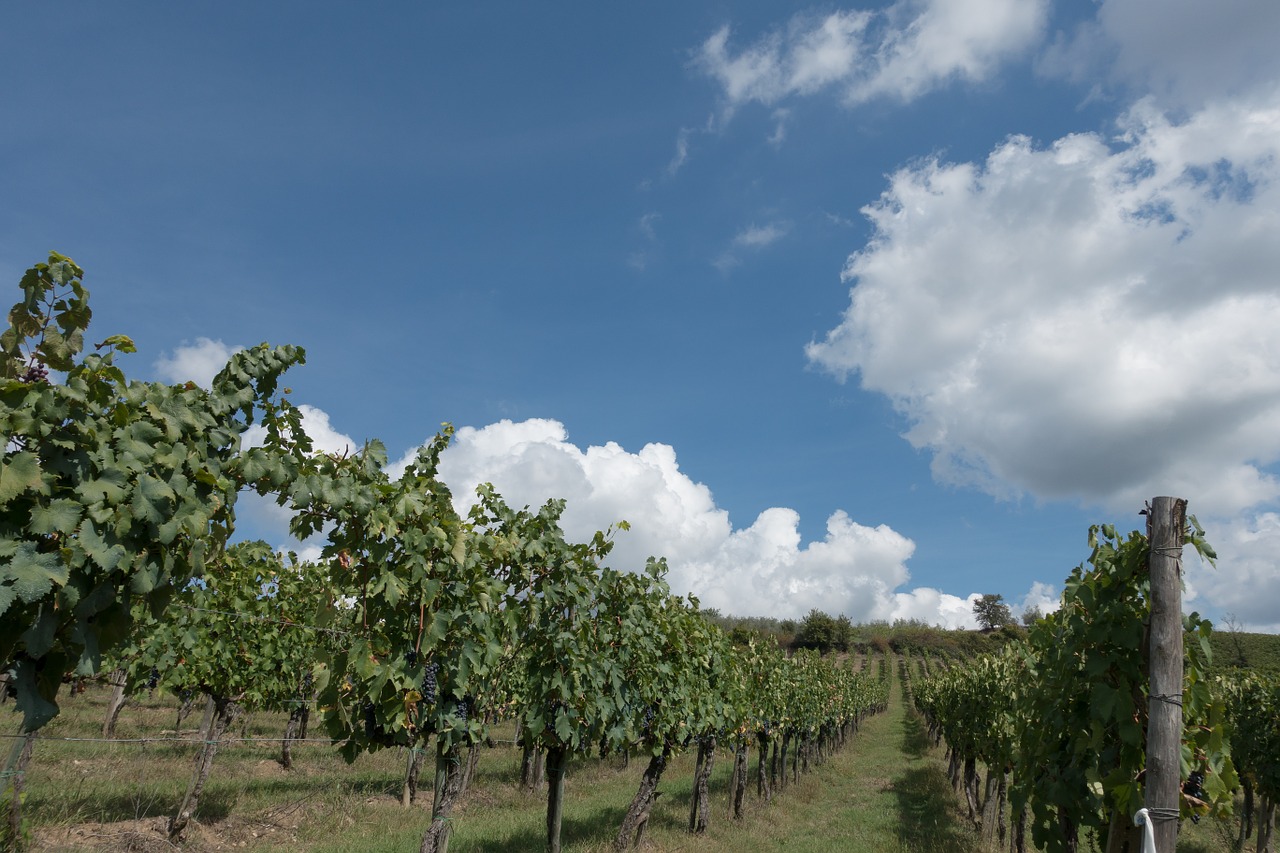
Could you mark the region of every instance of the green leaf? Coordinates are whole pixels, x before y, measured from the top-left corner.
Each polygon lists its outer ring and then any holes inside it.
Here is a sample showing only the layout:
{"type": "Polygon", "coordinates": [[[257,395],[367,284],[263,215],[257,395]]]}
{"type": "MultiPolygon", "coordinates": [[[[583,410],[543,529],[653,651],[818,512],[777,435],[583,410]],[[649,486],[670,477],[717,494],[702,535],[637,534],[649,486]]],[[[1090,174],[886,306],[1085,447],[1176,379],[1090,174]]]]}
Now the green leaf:
{"type": "Polygon", "coordinates": [[[114,570],[126,556],[127,552],[121,544],[109,544],[93,523],[86,522],[81,526],[77,540],[87,556],[108,573],[114,570]]]}
{"type": "Polygon", "coordinates": [[[37,506],[32,509],[29,530],[35,534],[48,535],[56,533],[69,534],[74,531],[81,518],[81,506],[78,502],[68,499],[58,499],[45,506],[37,506]]]}
{"type": "MultiPolygon", "coordinates": [[[[14,685],[17,693],[16,702],[17,707],[24,715],[22,730],[28,732],[37,730],[58,714],[58,706],[51,700],[56,691],[56,684],[51,690],[47,679],[40,678],[32,661],[27,658],[18,662],[14,669],[14,685]]],[[[58,674],[60,682],[61,670],[58,674]]]]}
{"type": "Polygon", "coordinates": [[[6,503],[29,489],[39,489],[42,485],[41,468],[37,456],[29,451],[23,451],[5,459],[0,470],[0,504],[6,503]]]}
{"type": "Polygon", "coordinates": [[[144,474],[140,476],[133,495],[132,506],[134,517],[158,525],[162,523],[169,517],[170,511],[169,504],[174,495],[172,489],[161,480],[144,474]]]}
{"type": "Polygon", "coordinates": [[[21,542],[9,563],[0,569],[0,579],[12,587],[14,594],[25,603],[34,602],[48,594],[55,584],[61,586],[67,582],[69,568],[56,553],[39,553],[34,542],[21,542]]]}
{"type": "Polygon", "coordinates": [[[124,471],[119,468],[111,468],[99,472],[97,477],[85,481],[76,487],[76,492],[82,496],[85,501],[101,501],[111,505],[120,503],[127,494],[127,479],[124,471]]]}
{"type": "Polygon", "coordinates": [[[136,353],[136,347],[132,339],[125,335],[111,335],[100,343],[96,344],[95,348],[100,349],[107,347],[113,347],[120,352],[127,353],[136,353]]]}

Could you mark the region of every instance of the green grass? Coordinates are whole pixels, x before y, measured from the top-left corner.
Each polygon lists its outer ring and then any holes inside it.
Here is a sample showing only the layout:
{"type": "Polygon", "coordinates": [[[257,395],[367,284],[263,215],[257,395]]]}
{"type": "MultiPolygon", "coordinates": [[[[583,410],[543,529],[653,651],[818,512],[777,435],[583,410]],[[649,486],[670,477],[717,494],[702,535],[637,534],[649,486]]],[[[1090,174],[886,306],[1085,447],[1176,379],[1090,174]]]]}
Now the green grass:
{"type": "MultiPolygon", "coordinates": [[[[917,717],[907,713],[896,683],[888,711],[868,720],[842,751],[764,804],[749,789],[745,819],[734,822],[727,817],[730,758],[721,752],[712,779],[712,822],[705,837],[686,833],[693,760],[683,754],[667,768],[643,849],[716,853],[734,851],[984,853],[988,850],[972,830],[948,782],[942,752],[930,745],[917,717]]],[[[187,850],[199,852],[223,849],[382,853],[416,850],[429,820],[429,797],[408,811],[398,805],[405,755],[393,749],[366,756],[347,766],[326,741],[295,747],[295,769],[285,772],[277,762],[278,744],[227,745],[218,754],[187,850]]],[[[162,830],[185,790],[195,750],[191,745],[74,742],[54,738],[97,738],[107,697],[104,689],[92,688],[84,695],[64,698],[63,712],[37,745],[27,783],[27,815],[41,850],[170,850],[162,830]]],[[[475,781],[454,817],[453,853],[520,853],[544,848],[545,794],[526,794],[517,788],[518,753],[511,745],[484,751],[475,781]]],[[[619,758],[576,760],[567,774],[563,836],[565,853],[608,851],[644,769],[644,759],[635,756],[625,770],[619,758]]],[[[122,714],[117,738],[155,738],[175,724],[174,703],[159,697],[128,707],[122,714]]],[[[1207,823],[1184,829],[1178,849],[1184,853],[1225,853],[1233,827],[1207,823]]],[[[234,729],[235,736],[278,739],[286,721],[278,714],[256,714],[234,729]]],[[[4,710],[3,733],[16,729],[16,715],[4,710]]],[[[183,728],[196,728],[199,715],[189,718],[183,728]]]]}

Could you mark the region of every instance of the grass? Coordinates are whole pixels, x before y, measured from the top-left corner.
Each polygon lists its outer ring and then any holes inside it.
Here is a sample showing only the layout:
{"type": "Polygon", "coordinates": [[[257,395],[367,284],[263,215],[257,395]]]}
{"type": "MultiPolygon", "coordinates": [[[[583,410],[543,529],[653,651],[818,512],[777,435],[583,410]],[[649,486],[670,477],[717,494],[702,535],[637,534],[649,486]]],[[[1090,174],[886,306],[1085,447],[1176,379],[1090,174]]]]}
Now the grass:
{"type": "MultiPolygon", "coordinates": [[[[763,804],[750,788],[745,819],[732,822],[727,813],[730,758],[721,752],[712,779],[712,824],[704,837],[686,833],[694,756],[679,756],[667,770],[645,840],[647,851],[757,851],[881,853],[987,853],[990,849],[974,834],[948,781],[941,751],[931,746],[918,718],[907,712],[896,682],[888,711],[866,721],[844,749],[763,804]]],[[[407,811],[398,804],[405,754],[388,749],[346,764],[324,740],[294,747],[295,768],[285,772],[278,763],[278,743],[286,721],[281,714],[256,714],[234,728],[233,735],[264,742],[225,746],[218,754],[186,849],[195,853],[219,850],[387,853],[416,850],[429,820],[430,795],[407,811]]],[[[162,831],[186,788],[195,751],[192,745],[154,742],[105,744],[56,738],[98,738],[106,700],[106,690],[91,687],[84,695],[64,698],[62,715],[50,725],[37,745],[27,781],[26,813],[40,850],[171,850],[162,831]]],[[[510,745],[484,752],[475,781],[454,817],[453,853],[519,853],[544,849],[545,794],[527,794],[518,789],[519,753],[510,745]]],[[[568,770],[562,835],[565,853],[601,853],[609,849],[646,763],[637,756],[624,770],[620,759],[578,759],[568,770]]],[[[172,701],[156,696],[125,708],[117,739],[172,737],[176,715],[172,701]]],[[[1234,827],[1205,823],[1184,829],[1177,849],[1185,853],[1226,853],[1234,827]]],[[[3,732],[16,731],[17,717],[6,709],[3,732]]],[[[197,714],[184,723],[184,730],[198,726],[197,714]]]]}

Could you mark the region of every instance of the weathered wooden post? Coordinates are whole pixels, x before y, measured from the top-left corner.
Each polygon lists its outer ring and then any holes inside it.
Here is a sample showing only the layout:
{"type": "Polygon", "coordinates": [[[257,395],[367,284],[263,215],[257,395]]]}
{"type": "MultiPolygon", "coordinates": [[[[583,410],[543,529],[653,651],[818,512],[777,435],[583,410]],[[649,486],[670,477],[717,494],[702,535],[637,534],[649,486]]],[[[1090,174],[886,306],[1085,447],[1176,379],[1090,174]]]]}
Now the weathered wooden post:
{"type": "Polygon", "coordinates": [[[1157,850],[1161,853],[1172,853],[1176,845],[1180,799],[1180,753],[1182,736],[1183,634],[1180,570],[1187,502],[1179,497],[1155,497],[1148,515],[1151,603],[1149,653],[1149,697],[1145,787],[1145,805],[1152,820],[1157,850]]]}

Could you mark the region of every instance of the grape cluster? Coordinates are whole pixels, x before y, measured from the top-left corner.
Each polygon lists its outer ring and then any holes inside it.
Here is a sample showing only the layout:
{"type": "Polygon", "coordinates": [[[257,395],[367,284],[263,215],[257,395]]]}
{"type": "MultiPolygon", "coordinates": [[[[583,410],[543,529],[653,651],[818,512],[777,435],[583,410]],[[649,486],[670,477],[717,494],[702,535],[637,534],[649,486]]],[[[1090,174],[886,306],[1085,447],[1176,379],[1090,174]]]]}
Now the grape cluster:
{"type": "Polygon", "coordinates": [[[423,691],[423,698],[426,703],[431,704],[435,704],[437,693],[437,676],[439,667],[437,663],[433,662],[428,664],[424,668],[423,691]]]}
{"type": "Polygon", "coordinates": [[[153,667],[150,672],[147,683],[147,690],[154,690],[158,684],[159,676],[160,675],[157,668],[153,667]]]}
{"type": "Polygon", "coordinates": [[[465,697],[457,703],[456,710],[457,715],[464,725],[467,723],[469,708],[469,697],[465,697]]]}
{"type": "MultiPolygon", "coordinates": [[[[1190,773],[1188,780],[1182,786],[1182,792],[1192,798],[1203,800],[1207,799],[1206,795],[1203,789],[1204,773],[1198,770],[1190,773]]],[[[1199,822],[1199,815],[1191,814],[1191,820],[1195,823],[1199,822]]]]}
{"type": "Polygon", "coordinates": [[[47,381],[48,373],[48,369],[42,362],[36,361],[30,364],[18,380],[28,384],[33,384],[47,381]]]}
{"type": "Polygon", "coordinates": [[[405,655],[406,667],[412,668],[416,663],[418,655],[417,651],[414,649],[409,649],[405,655]]]}
{"type": "Polygon", "coordinates": [[[375,738],[377,730],[377,723],[374,705],[370,702],[366,701],[363,706],[365,731],[366,736],[370,741],[375,738]]]}

